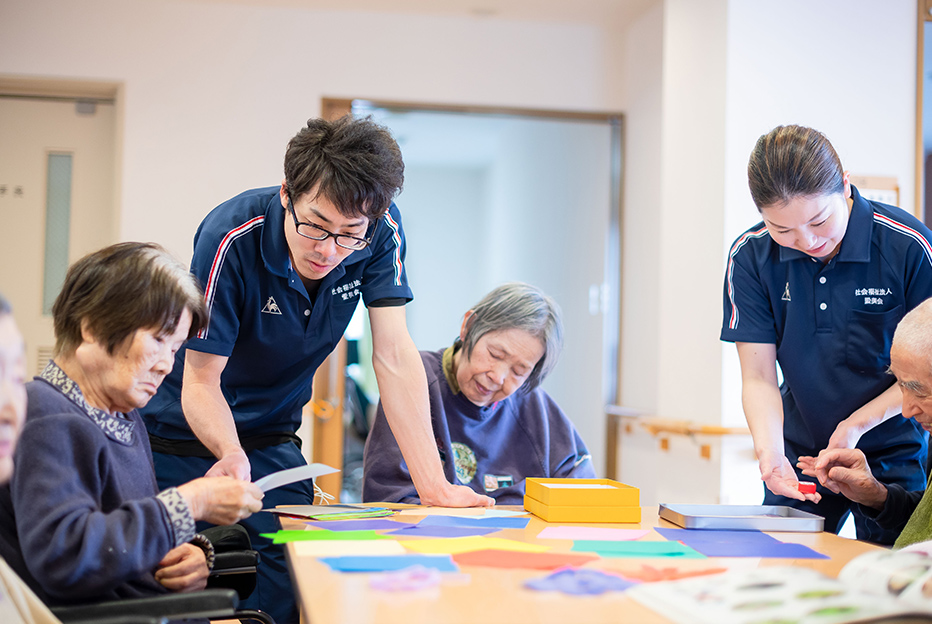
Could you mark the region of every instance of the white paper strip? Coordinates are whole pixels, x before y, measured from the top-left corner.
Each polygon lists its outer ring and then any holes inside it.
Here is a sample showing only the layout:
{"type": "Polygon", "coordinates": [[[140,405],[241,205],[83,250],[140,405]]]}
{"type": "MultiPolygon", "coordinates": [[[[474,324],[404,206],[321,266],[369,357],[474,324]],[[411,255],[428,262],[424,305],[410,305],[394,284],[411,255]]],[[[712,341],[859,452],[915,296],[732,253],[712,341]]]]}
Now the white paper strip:
{"type": "Polygon", "coordinates": [[[339,472],[339,470],[323,464],[316,463],[283,470],[273,473],[259,479],[254,482],[264,492],[292,483],[303,480],[315,478],[324,475],[339,472]]]}

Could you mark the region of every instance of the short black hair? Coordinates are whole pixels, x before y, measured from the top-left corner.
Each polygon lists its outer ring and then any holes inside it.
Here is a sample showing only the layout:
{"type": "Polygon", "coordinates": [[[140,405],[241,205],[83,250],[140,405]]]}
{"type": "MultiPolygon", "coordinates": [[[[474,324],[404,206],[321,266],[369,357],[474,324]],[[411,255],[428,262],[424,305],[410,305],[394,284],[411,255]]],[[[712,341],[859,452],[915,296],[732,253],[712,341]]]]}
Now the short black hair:
{"type": "Polygon", "coordinates": [[[374,122],[370,117],[360,118],[347,115],[334,121],[313,119],[288,142],[284,160],[285,185],[293,203],[299,196],[312,192],[332,202],[344,217],[366,216],[370,221],[380,218],[388,209],[394,198],[402,189],[404,178],[404,164],[399,146],[388,129],[374,122]]]}

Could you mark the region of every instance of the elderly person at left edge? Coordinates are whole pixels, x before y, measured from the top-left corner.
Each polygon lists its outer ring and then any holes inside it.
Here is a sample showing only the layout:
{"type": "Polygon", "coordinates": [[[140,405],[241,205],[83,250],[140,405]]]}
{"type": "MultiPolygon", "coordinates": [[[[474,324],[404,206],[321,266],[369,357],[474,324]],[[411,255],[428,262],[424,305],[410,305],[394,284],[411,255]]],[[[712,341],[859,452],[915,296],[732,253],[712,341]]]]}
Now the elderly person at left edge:
{"type": "Polygon", "coordinates": [[[12,486],[12,509],[5,503],[0,516],[0,536],[12,541],[10,565],[47,604],[67,605],[202,589],[206,584],[213,556],[212,544],[194,531],[196,520],[229,525],[261,509],[263,492],[254,484],[229,477],[202,478],[158,491],[148,438],[137,408],[147,403],[173,365],[175,351],[207,321],[203,297],[194,277],[160,247],[150,244],[124,242],[83,257],[70,268],[52,310],[56,341],[54,357],[36,379],[27,385],[28,400],[26,422],[17,448],[12,486]]]}
{"type": "MultiPolygon", "coordinates": [[[[11,477],[14,465],[13,457],[17,442],[25,419],[26,403],[25,376],[25,343],[16,325],[9,302],[0,292],[0,485],[6,485],[11,477]]],[[[58,620],[12,569],[5,559],[9,556],[7,542],[0,531],[0,620],[5,624],[60,624],[58,620]]],[[[9,489],[4,487],[0,493],[8,501],[9,489]]]]}

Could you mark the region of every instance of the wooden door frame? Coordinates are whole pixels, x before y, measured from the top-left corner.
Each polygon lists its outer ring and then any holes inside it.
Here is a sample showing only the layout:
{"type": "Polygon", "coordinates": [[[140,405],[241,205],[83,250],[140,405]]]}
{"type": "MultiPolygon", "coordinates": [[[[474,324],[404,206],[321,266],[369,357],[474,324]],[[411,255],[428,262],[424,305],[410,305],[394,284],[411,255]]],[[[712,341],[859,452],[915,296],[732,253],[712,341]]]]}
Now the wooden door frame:
{"type": "Polygon", "coordinates": [[[926,170],[924,140],[924,83],[925,75],[924,59],[925,39],[924,32],[926,23],[932,21],[932,0],[917,0],[917,46],[916,111],[915,173],[915,206],[914,215],[925,223],[925,192],[926,185],[925,174],[926,170]]]}

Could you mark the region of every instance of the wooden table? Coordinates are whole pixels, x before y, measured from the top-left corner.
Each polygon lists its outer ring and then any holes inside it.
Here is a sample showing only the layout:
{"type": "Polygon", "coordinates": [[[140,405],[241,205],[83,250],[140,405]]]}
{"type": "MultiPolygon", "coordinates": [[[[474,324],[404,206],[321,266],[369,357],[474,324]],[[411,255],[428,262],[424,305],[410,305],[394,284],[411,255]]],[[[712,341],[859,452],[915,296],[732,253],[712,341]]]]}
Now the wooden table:
{"type": "MultiPolygon", "coordinates": [[[[462,566],[460,575],[443,574],[444,580],[439,587],[411,592],[394,593],[370,589],[369,574],[336,573],[313,557],[297,557],[291,544],[286,549],[293,579],[301,606],[303,622],[311,624],[384,624],[500,623],[515,624],[526,622],[564,624],[635,622],[660,623],[667,620],[621,593],[612,592],[597,596],[571,596],[556,592],[538,592],[523,588],[523,580],[548,575],[549,571],[462,566]]],[[[769,533],[780,541],[801,543],[831,557],[827,559],[803,559],[715,558],[672,561],[668,559],[599,559],[584,566],[615,571],[637,571],[643,563],[658,568],[674,566],[680,569],[704,569],[716,567],[755,567],[759,565],[791,565],[809,567],[834,577],[851,558],[879,547],[827,533],[769,533]]],[[[567,540],[537,540],[536,535],[549,524],[532,515],[527,528],[502,530],[490,536],[549,545],[553,552],[569,552],[573,542],[567,540]]],[[[656,507],[643,507],[641,524],[601,524],[571,525],[622,528],[678,527],[658,517],[656,507]]],[[[283,519],[285,529],[303,529],[303,522],[283,519]]],[[[413,522],[421,518],[405,514],[394,519],[413,522]]],[[[642,540],[663,539],[658,533],[650,532],[642,540]]]]}

